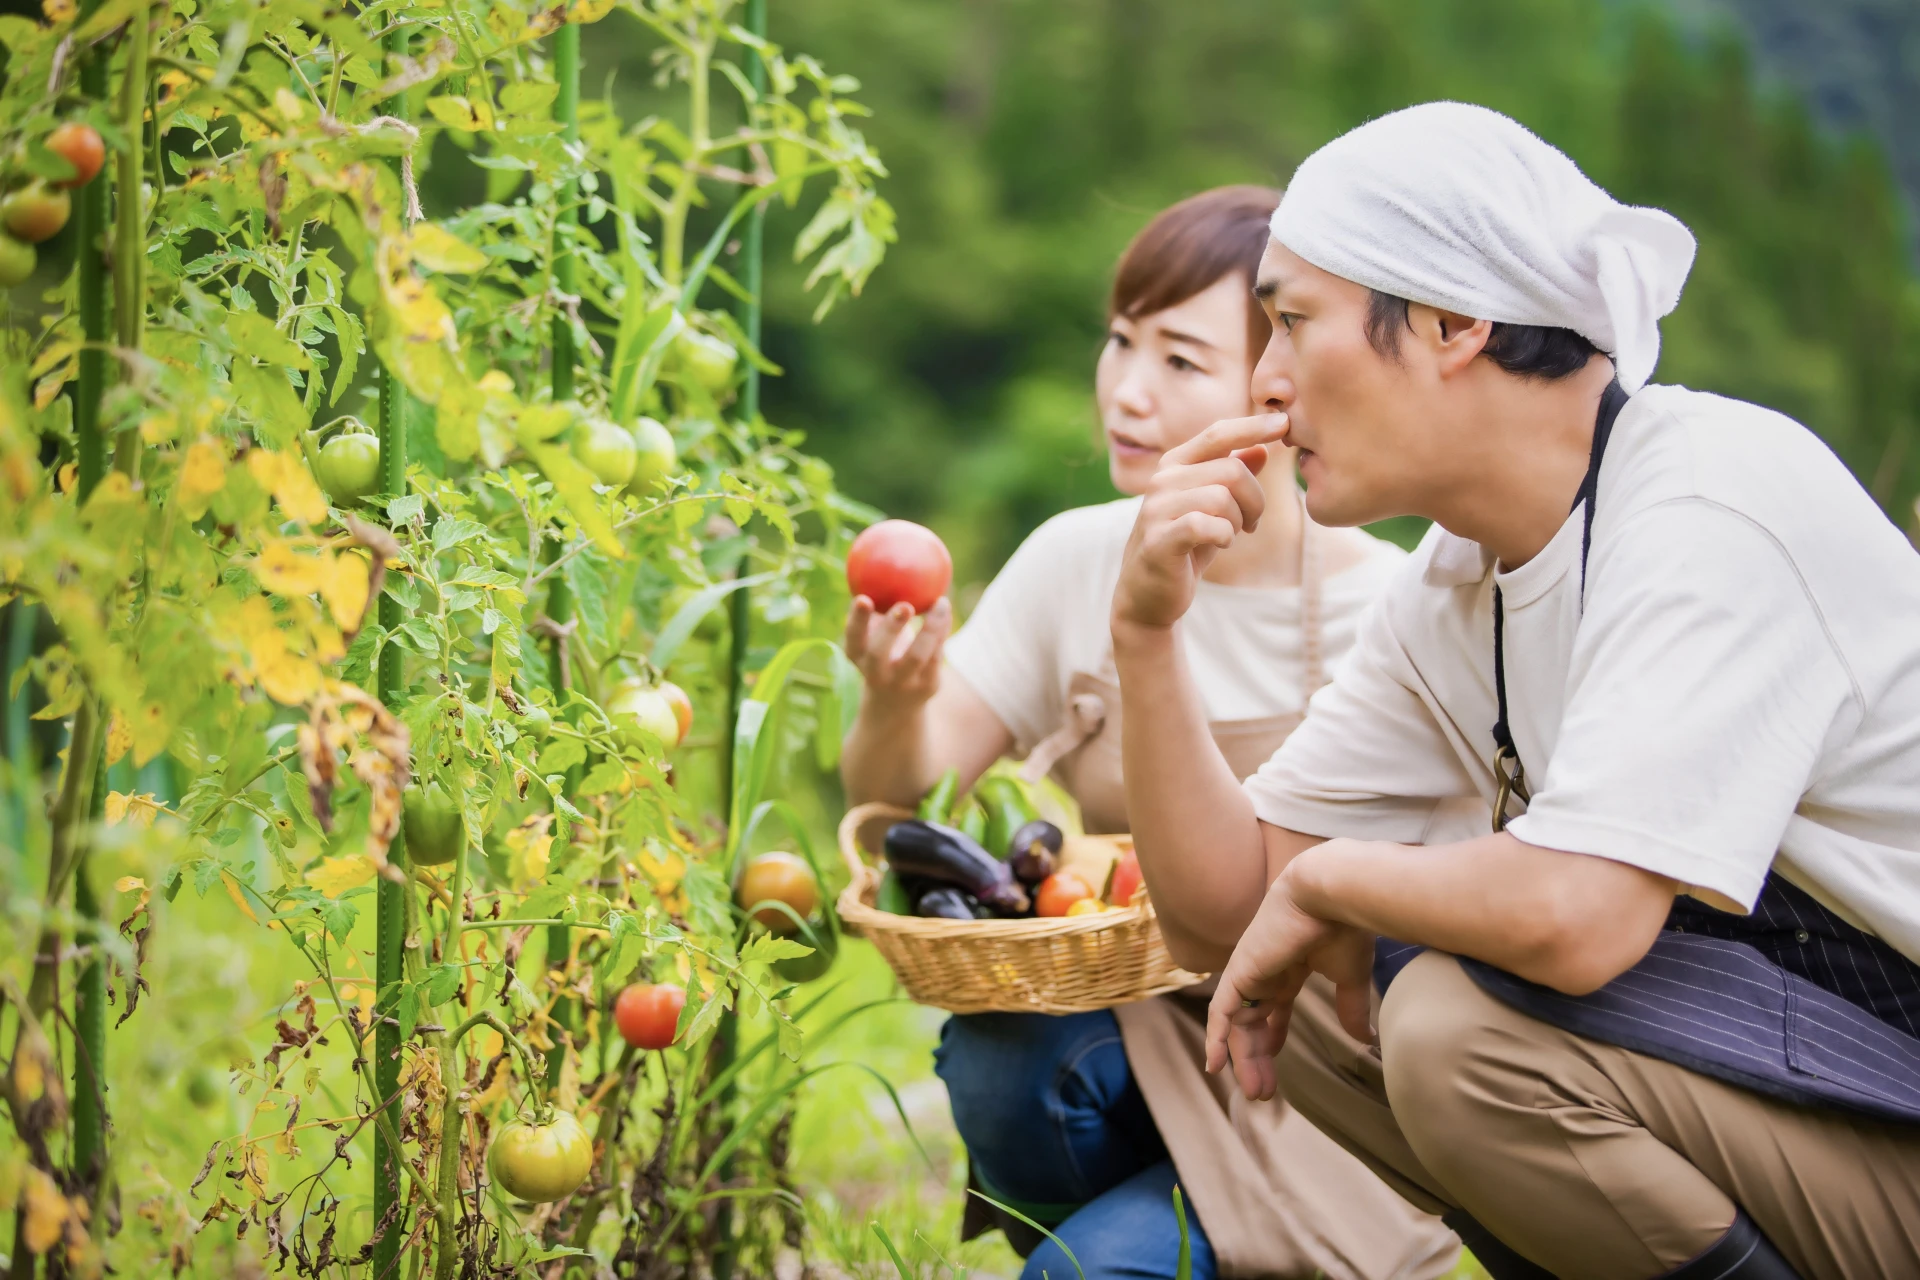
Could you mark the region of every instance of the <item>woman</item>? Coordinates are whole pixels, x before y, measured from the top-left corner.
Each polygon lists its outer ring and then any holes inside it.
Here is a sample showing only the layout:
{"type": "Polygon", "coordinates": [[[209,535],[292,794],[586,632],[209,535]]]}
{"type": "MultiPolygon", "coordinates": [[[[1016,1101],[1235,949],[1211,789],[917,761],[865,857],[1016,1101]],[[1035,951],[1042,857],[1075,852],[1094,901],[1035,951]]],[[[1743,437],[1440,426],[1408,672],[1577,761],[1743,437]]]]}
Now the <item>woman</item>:
{"type": "MultiPolygon", "coordinates": [[[[1204,1000],[1176,995],[1084,1015],[990,1014],[951,1018],[936,1055],[978,1188],[1056,1230],[1090,1279],[1174,1275],[1180,1236],[1171,1194],[1177,1176],[1187,1202],[1194,1276],[1419,1277],[1445,1274],[1458,1249],[1450,1232],[1416,1211],[1282,1102],[1252,1103],[1201,1070],[1204,1000]]],[[[864,673],[867,692],[842,759],[849,800],[912,804],[951,766],[969,783],[1002,755],[1026,753],[1032,777],[1050,771],[1078,800],[1089,831],[1125,831],[1117,690],[1108,626],[1111,596],[1139,502],[1134,498],[1060,514],[1021,545],[950,644],[951,605],[939,601],[915,633],[907,606],[879,615],[863,596],[851,608],[845,648],[864,673]]],[[[1163,454],[1217,420],[1248,415],[1250,373],[1271,332],[1250,291],[1278,191],[1240,185],[1208,191],[1158,214],[1127,248],[1116,272],[1095,386],[1114,486],[1123,494],[1141,494],[1163,454]]],[[[1299,720],[1325,669],[1351,645],[1359,614],[1404,557],[1398,549],[1356,530],[1321,529],[1306,519],[1290,457],[1275,456],[1259,477],[1268,494],[1266,519],[1213,560],[1182,632],[1189,665],[1224,756],[1241,777],[1259,766],[1299,720]]],[[[1051,1241],[1032,1251],[1025,1276],[1073,1274],[1051,1241]]],[[[1001,1218],[1016,1246],[1039,1238],[1001,1218]]]]}

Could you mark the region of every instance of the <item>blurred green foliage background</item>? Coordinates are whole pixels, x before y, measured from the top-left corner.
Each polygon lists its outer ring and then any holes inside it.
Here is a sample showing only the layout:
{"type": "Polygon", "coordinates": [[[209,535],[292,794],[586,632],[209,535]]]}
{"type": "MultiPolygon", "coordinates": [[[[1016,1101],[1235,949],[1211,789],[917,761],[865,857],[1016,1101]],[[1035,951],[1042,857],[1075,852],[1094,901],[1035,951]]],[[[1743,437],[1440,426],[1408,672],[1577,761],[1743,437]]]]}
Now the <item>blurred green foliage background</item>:
{"type": "MultiPolygon", "coordinates": [[[[1090,385],[1110,267],[1127,238],[1158,208],[1207,185],[1246,181],[1280,183],[1315,146],[1369,117],[1418,101],[1451,96],[1506,110],[1564,149],[1621,199],[1670,208],[1696,231],[1701,254],[1678,312],[1667,321],[1659,379],[1752,399],[1786,411],[1821,432],[1903,528],[1920,485],[1920,304],[1901,204],[1879,145],[1820,126],[1791,86],[1759,87],[1742,29],[1665,7],[1516,0],[774,0],[771,35],[863,80],[872,140],[893,173],[884,190],[899,212],[900,242],[865,294],[814,327],[794,269],[773,272],[768,351],[786,371],[765,393],[770,418],[806,432],[853,495],[938,528],[955,551],[961,583],[987,578],[1030,528],[1058,509],[1112,496],[1096,440],[1090,385]]],[[[617,18],[590,40],[589,86],[610,86],[628,112],[648,93],[653,67],[624,52],[617,18]]]]}

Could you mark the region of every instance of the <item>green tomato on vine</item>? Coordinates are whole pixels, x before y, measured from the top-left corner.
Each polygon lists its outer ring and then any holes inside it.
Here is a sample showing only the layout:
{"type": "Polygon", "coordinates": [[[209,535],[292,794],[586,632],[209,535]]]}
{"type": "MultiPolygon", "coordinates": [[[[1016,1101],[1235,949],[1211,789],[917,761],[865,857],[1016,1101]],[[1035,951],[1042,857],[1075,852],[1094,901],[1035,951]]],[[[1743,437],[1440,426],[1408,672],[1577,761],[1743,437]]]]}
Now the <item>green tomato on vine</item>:
{"type": "Polygon", "coordinates": [[[638,496],[648,495],[658,483],[674,474],[678,468],[677,448],[673,437],[665,425],[653,418],[643,416],[635,422],[631,433],[637,448],[635,469],[627,482],[628,490],[638,496]]]}
{"type": "Polygon", "coordinates": [[[590,416],[573,429],[572,451],[576,459],[592,473],[600,484],[615,487],[626,484],[634,474],[638,459],[638,447],[633,436],[605,419],[590,416]]]}
{"type": "Polygon", "coordinates": [[[37,264],[37,254],[33,247],[5,234],[0,234],[0,288],[12,288],[24,283],[33,273],[37,264]]]}
{"type": "Polygon", "coordinates": [[[348,506],[377,491],[380,485],[381,457],[377,436],[357,432],[347,432],[333,437],[320,447],[315,467],[318,480],[337,506],[348,506]]]}
{"type": "Polygon", "coordinates": [[[457,857],[465,842],[464,824],[460,808],[451,795],[436,782],[407,788],[403,801],[407,857],[415,865],[436,866],[451,863],[457,857]]]}
{"type": "Polygon", "coordinates": [[[732,384],[738,355],[734,347],[724,340],[689,327],[680,331],[675,340],[675,353],[681,369],[710,394],[717,396],[732,384]]]}

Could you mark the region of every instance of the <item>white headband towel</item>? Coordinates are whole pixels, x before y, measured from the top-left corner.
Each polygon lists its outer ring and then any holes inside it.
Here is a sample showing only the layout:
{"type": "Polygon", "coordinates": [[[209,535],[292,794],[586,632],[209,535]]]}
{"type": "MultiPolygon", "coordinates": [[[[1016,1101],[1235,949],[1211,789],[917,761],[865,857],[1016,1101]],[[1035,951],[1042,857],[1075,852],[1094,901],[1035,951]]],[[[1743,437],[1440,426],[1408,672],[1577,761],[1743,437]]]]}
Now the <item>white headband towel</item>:
{"type": "Polygon", "coordinates": [[[1659,355],[1659,320],[1676,307],[1697,246],[1686,225],[1664,211],[1621,204],[1590,180],[1569,157],[1512,119],[1487,107],[1434,101],[1377,118],[1321,147],[1299,166],[1271,220],[1272,237],[1315,266],[1363,286],[1483,320],[1572,329],[1612,355],[1624,390],[1635,392],[1650,379],[1659,355]]]}

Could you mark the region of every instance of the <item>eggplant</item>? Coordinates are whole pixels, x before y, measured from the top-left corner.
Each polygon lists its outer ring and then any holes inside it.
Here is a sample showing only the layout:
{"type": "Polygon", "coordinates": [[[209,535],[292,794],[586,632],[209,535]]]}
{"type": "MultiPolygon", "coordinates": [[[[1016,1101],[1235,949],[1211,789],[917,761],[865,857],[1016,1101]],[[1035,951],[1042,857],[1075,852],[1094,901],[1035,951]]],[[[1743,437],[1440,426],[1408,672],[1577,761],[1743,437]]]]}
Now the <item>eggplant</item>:
{"type": "Polygon", "coordinates": [[[1063,846],[1063,834],[1055,825],[1044,820],[1035,820],[1025,824],[1013,836],[1009,844],[1009,863],[1016,877],[1026,884],[1037,884],[1053,874],[1057,865],[1057,855],[1063,846]]]}
{"type": "Polygon", "coordinates": [[[964,833],[944,825],[914,819],[894,824],[886,833],[884,845],[889,865],[903,876],[924,878],[963,889],[1000,914],[1019,915],[1031,905],[1025,889],[1014,880],[1012,870],[964,833]]]}
{"type": "Polygon", "coordinates": [[[952,885],[938,885],[922,894],[913,913],[922,917],[971,921],[977,918],[973,907],[978,905],[977,900],[952,885]]]}

